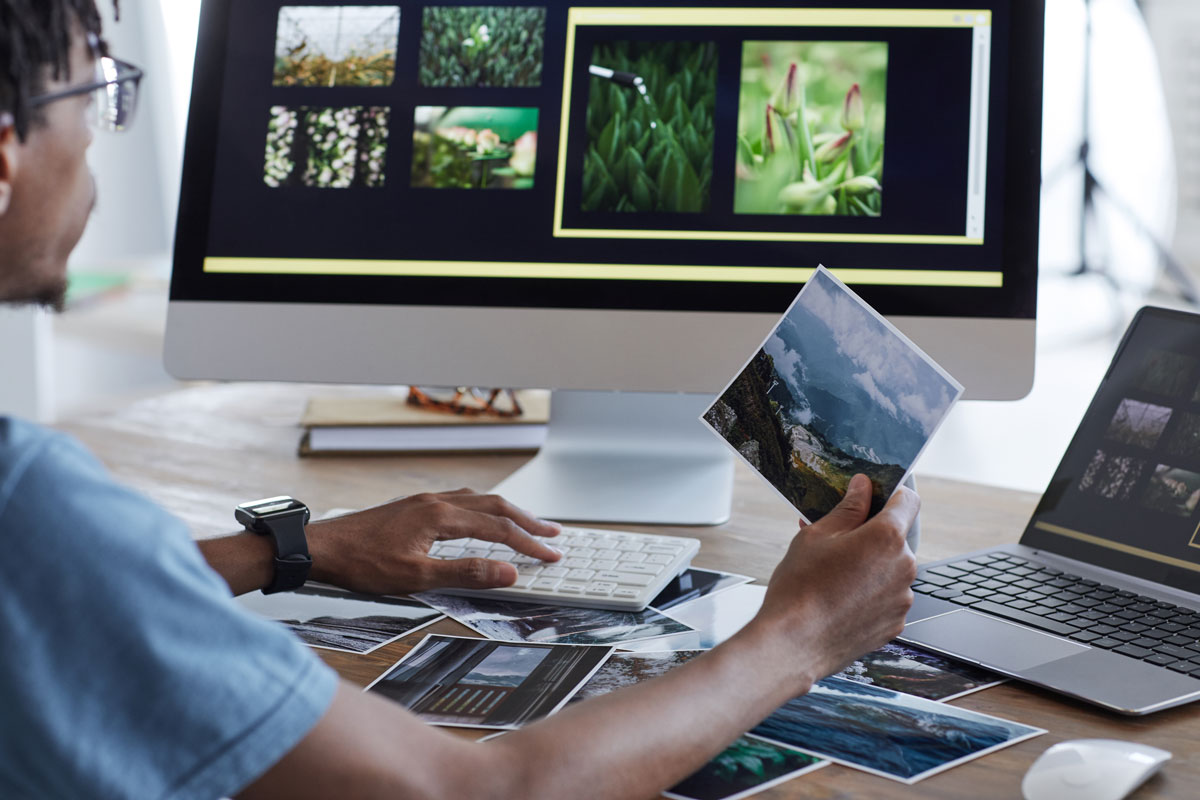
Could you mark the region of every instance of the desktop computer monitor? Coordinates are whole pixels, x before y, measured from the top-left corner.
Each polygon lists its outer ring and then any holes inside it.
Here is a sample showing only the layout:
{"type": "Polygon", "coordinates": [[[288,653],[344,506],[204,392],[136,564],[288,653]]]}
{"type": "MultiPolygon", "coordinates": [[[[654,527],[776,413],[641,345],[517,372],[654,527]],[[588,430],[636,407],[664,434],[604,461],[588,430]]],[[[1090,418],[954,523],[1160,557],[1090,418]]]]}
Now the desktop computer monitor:
{"type": "Polygon", "coordinates": [[[989,0],[972,6],[935,2],[720,3],[707,1],[599,3],[204,0],[188,131],[165,353],[168,370],[184,378],[554,388],[551,436],[539,457],[499,488],[539,513],[557,518],[641,522],[717,522],[728,513],[732,462],[695,418],[757,348],[818,262],[825,264],[954,374],[973,398],[1014,399],[1028,392],[1033,374],[1044,3],[1033,0],[989,0]]]}

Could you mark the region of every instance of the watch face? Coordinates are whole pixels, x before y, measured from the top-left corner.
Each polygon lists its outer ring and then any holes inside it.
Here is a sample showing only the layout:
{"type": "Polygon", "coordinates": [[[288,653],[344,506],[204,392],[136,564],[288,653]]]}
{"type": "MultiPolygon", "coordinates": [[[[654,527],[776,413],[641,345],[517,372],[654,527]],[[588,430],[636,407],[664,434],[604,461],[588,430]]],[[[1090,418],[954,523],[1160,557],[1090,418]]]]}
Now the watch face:
{"type": "Polygon", "coordinates": [[[280,496],[242,503],[236,508],[254,517],[258,518],[308,509],[305,504],[289,496],[280,496]]]}

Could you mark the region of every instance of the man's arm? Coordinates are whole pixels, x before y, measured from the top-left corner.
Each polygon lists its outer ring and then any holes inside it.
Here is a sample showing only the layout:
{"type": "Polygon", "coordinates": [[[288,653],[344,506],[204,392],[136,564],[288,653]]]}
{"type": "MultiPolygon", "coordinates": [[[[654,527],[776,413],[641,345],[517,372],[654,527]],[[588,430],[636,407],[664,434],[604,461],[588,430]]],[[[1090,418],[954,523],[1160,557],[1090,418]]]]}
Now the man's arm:
{"type": "Polygon", "coordinates": [[[870,501],[869,481],[858,475],[838,509],[797,535],[770,583],[762,610],[746,628],[726,643],[659,678],[581,704],[484,745],[464,741],[426,725],[398,705],[343,684],[327,714],[300,744],[242,794],[244,798],[343,796],[357,798],[553,798],[585,796],[592,800],[651,796],[687,776],[782,703],[809,690],[813,682],[899,634],[912,599],[910,586],[917,569],[904,537],[920,505],[916,494],[902,488],[879,515],[864,524],[870,501]]]}
{"type": "MultiPolygon", "coordinates": [[[[415,495],[342,517],[309,523],[306,532],[313,563],[310,579],[365,593],[400,594],[442,587],[491,588],[511,585],[517,578],[516,568],[508,563],[479,558],[440,560],[428,557],[429,548],[438,539],[474,538],[508,544],[516,551],[546,561],[557,561],[562,554],[539,539],[558,535],[559,524],[538,519],[500,498],[463,489],[454,492],[415,495]]],[[[248,532],[197,542],[209,565],[224,577],[235,595],[269,586],[274,573],[274,547],[269,538],[248,532]]]]}

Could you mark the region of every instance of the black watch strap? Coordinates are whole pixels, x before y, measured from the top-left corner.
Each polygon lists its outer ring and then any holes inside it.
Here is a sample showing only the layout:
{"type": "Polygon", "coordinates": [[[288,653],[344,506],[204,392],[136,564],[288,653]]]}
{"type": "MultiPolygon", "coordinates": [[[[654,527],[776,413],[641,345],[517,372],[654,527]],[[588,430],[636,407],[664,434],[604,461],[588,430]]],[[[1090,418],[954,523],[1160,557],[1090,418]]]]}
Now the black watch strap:
{"type": "Polygon", "coordinates": [[[264,594],[268,594],[291,590],[304,585],[308,578],[313,563],[308,550],[304,524],[306,515],[294,514],[278,518],[262,520],[259,524],[265,528],[274,541],[276,552],[274,577],[271,584],[262,590],[264,594]]]}

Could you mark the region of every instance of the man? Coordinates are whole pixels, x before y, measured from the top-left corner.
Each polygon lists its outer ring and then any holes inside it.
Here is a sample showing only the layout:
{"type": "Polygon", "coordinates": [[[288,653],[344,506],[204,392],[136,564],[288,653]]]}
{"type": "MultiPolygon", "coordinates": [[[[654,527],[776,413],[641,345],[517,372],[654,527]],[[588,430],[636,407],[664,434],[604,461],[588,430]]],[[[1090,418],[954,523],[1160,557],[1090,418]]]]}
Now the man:
{"type": "MultiPolygon", "coordinates": [[[[797,535],[771,580],[761,613],[730,641],[662,678],[586,702],[481,747],[427,726],[401,707],[343,682],[283,629],[244,614],[229,595],[270,586],[275,574],[270,540],[247,532],[194,545],[182,523],[109,479],[91,456],[68,438],[17,420],[0,418],[0,777],[0,797],[271,798],[277,797],[618,798],[650,796],[689,774],[776,707],[901,630],[916,566],[903,538],[919,507],[915,494],[903,489],[869,522],[869,481],[858,475],[837,510],[797,535]]],[[[112,105],[134,78],[128,66],[110,60],[97,80],[96,61],[105,51],[94,0],[0,0],[0,300],[59,305],[67,262],[96,196],[84,157],[93,134],[88,118],[129,111],[112,105]]],[[[313,578],[365,592],[397,593],[448,585],[499,586],[516,580],[512,565],[476,559],[438,563],[425,555],[433,540],[468,536],[504,542],[534,557],[555,561],[559,554],[542,541],[559,530],[498,499],[463,491],[409,498],[307,528],[313,578]]]]}

